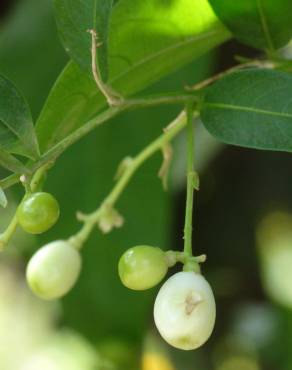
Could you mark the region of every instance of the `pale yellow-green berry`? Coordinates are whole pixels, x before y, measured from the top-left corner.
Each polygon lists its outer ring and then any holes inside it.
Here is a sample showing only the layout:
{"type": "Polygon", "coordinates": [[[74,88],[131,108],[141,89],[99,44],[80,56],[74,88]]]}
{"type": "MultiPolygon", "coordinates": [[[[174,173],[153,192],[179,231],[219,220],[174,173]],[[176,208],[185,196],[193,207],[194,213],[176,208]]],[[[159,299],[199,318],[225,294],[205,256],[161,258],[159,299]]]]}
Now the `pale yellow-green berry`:
{"type": "Polygon", "coordinates": [[[60,298],[68,292],[74,285],[80,273],[81,267],[81,258],[79,252],[71,246],[68,242],[61,240],[56,240],[44,246],[35,253],[29,262],[27,268],[26,275],[28,283],[32,291],[38,296],[44,299],[48,300],[60,298]]]}

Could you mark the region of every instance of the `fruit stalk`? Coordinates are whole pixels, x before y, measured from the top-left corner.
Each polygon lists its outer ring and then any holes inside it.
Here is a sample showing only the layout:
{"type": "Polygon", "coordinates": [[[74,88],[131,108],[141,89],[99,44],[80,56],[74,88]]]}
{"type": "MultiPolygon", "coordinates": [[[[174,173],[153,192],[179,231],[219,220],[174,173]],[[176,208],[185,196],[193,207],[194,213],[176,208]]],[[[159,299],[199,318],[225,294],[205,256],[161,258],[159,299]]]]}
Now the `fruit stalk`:
{"type": "Polygon", "coordinates": [[[193,104],[186,104],[187,128],[187,184],[186,207],[185,215],[184,238],[184,252],[187,257],[192,256],[192,233],[193,211],[193,204],[194,182],[194,136],[193,113],[193,104]]]}

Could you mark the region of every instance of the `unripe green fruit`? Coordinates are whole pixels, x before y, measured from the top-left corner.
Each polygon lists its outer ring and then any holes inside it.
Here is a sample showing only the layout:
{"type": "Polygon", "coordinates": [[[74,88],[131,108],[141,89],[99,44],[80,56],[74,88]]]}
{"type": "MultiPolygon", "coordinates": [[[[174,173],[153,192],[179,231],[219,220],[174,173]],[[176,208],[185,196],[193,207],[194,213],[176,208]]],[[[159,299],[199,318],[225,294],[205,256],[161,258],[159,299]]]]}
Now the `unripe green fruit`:
{"type": "Polygon", "coordinates": [[[44,299],[49,300],[59,298],[66,294],[74,285],[80,273],[81,267],[81,258],[79,252],[71,246],[67,241],[57,240],[46,245],[37,251],[29,261],[26,272],[27,281],[32,291],[38,296],[44,299]]]}
{"type": "Polygon", "coordinates": [[[123,284],[127,287],[134,290],[143,290],[148,289],[158,284],[165,276],[168,270],[165,254],[161,249],[150,246],[136,246],[129,249],[124,253],[120,259],[118,268],[119,270],[119,275],[123,284]]]}
{"type": "Polygon", "coordinates": [[[185,350],[192,350],[198,348],[208,340],[214,328],[216,313],[216,306],[212,290],[209,284],[202,275],[194,272],[179,272],[168,279],[161,288],[156,298],[154,309],[154,319],[158,330],[163,338],[171,345],[177,348],[185,350]]]}
{"type": "Polygon", "coordinates": [[[59,207],[58,203],[54,197],[50,194],[45,192],[38,192],[30,195],[22,201],[17,210],[17,216],[18,222],[23,229],[27,232],[33,234],[39,234],[44,232],[51,228],[55,224],[59,217],[59,207]]]}

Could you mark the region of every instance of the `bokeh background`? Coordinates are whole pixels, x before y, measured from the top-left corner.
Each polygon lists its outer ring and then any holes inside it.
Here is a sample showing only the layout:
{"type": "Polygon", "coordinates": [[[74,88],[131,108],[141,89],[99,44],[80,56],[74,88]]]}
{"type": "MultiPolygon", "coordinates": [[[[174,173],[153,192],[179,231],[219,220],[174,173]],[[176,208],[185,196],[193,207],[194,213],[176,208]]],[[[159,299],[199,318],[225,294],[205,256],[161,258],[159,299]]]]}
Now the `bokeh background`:
{"type": "MultiPolygon", "coordinates": [[[[157,289],[146,292],[131,292],[122,286],[117,275],[117,264],[119,257],[126,248],[138,244],[151,244],[167,249],[180,249],[182,245],[185,193],[185,138],[183,134],[175,140],[175,155],[171,171],[170,190],[165,194],[156,175],[161,162],[161,156],[157,155],[141,168],[121,198],[118,208],[126,220],[125,227],[103,236],[97,229],[83,249],[83,272],[77,285],[63,301],[50,303],[39,300],[30,293],[25,283],[25,264],[34,251],[48,241],[69,236],[80,227],[75,218],[76,210],[89,211],[95,209],[112,187],[115,170],[123,157],[135,154],[156,137],[178,112],[178,108],[162,107],[126,113],[103,126],[68,150],[50,173],[45,187],[59,199],[62,212],[61,219],[51,231],[40,237],[32,237],[18,231],[6,252],[1,255],[0,266],[0,369],[7,370],[292,370],[292,193],[292,156],[287,153],[265,152],[224,146],[210,137],[198,122],[197,129],[196,164],[201,176],[201,190],[196,196],[194,235],[194,250],[196,254],[207,253],[208,261],[202,270],[213,287],[216,297],[218,313],[214,334],[205,346],[197,351],[183,352],[169,347],[158,336],[153,324],[152,309],[157,289]]],[[[50,0],[2,0],[0,4],[0,72],[10,78],[25,95],[36,119],[55,80],[67,61],[57,34],[50,0]]],[[[256,56],[256,52],[232,41],[149,88],[147,92],[158,92],[178,88],[201,80],[232,65],[234,55],[256,56]]],[[[1,211],[0,226],[4,228],[14,211],[23,189],[16,186],[8,192],[9,208],[1,211]]]]}

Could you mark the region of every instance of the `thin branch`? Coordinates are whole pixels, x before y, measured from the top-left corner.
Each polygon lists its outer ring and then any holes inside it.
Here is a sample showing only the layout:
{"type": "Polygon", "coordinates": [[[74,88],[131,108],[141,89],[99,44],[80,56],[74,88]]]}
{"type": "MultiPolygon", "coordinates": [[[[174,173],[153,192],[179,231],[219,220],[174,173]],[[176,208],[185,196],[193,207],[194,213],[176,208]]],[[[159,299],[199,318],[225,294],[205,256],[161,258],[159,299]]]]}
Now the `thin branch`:
{"type": "Polygon", "coordinates": [[[186,256],[192,256],[192,241],[193,219],[193,208],[194,180],[193,182],[194,174],[194,129],[193,112],[193,108],[191,104],[186,105],[187,129],[187,183],[187,190],[186,201],[185,214],[184,237],[184,252],[186,256]]]}
{"type": "Polygon", "coordinates": [[[98,88],[102,93],[105,97],[110,107],[111,106],[117,106],[123,103],[124,99],[123,98],[119,93],[115,91],[108,85],[103,82],[101,77],[100,74],[97,62],[97,48],[102,44],[98,42],[98,39],[96,31],[92,29],[87,31],[91,34],[92,42],[91,50],[92,60],[92,73],[95,81],[98,88]]]}
{"type": "MultiPolygon", "coordinates": [[[[121,105],[109,108],[86,123],[62,140],[43,154],[39,160],[28,165],[27,166],[31,174],[48,162],[53,162],[69,147],[100,125],[114,117],[125,110],[136,109],[143,107],[147,107],[165,104],[182,104],[188,101],[196,100],[196,96],[184,94],[186,95],[176,95],[135,99],[126,101],[121,105]]],[[[2,180],[0,180],[0,188],[5,189],[19,182],[20,180],[19,174],[13,174],[2,180]]]]}
{"type": "Polygon", "coordinates": [[[142,150],[137,156],[132,158],[128,165],[123,172],[113,189],[97,209],[97,210],[88,215],[82,215],[82,219],[84,223],[80,230],[74,235],[69,238],[69,242],[79,250],[88,238],[92,231],[101,220],[108,211],[113,210],[116,203],[119,198],[133,176],[140,166],[150,157],[155,153],[160,150],[176,136],[186,125],[186,115],[184,111],[174,120],[175,123],[170,130],[164,131],[164,133],[142,150]]]}
{"type": "Polygon", "coordinates": [[[186,89],[188,91],[195,91],[200,90],[206,87],[220,79],[236,71],[248,68],[256,67],[273,69],[275,66],[274,62],[270,61],[256,60],[252,60],[254,61],[249,61],[245,63],[239,64],[215,75],[200,82],[192,86],[187,86],[186,89]]]}
{"type": "MultiPolygon", "coordinates": [[[[151,97],[138,99],[130,99],[124,101],[116,107],[112,107],[101,113],[96,117],[86,123],[67,137],[43,154],[41,158],[36,162],[34,162],[27,166],[31,174],[32,174],[39,168],[49,161],[54,161],[70,146],[96,127],[123,111],[127,109],[135,109],[139,108],[165,104],[184,104],[192,100],[197,101],[197,96],[185,93],[187,94],[182,94],[166,96],[151,97]]],[[[187,90],[192,91],[197,91],[202,89],[219,79],[237,70],[254,66],[270,68],[277,68],[278,64],[271,61],[255,60],[240,64],[203,81],[191,87],[187,87],[187,90]]],[[[19,182],[19,174],[13,174],[0,181],[0,186],[3,189],[7,188],[19,182]]],[[[172,124],[164,130],[168,131],[172,126],[172,124]]],[[[96,64],[96,58],[94,58],[95,62],[96,64]]],[[[100,82],[99,78],[96,79],[100,82]]]]}

